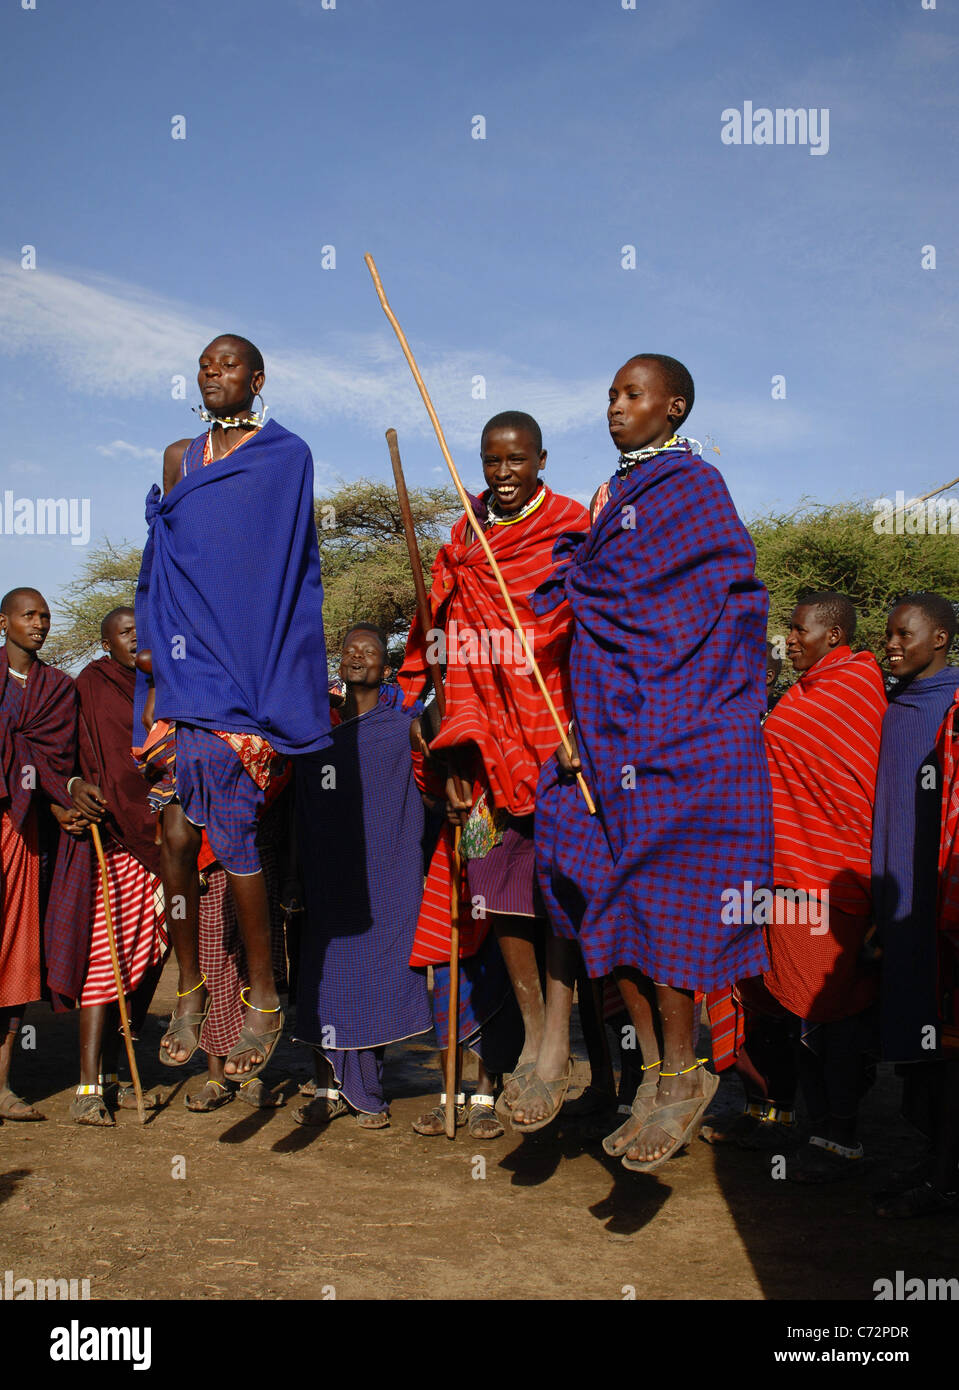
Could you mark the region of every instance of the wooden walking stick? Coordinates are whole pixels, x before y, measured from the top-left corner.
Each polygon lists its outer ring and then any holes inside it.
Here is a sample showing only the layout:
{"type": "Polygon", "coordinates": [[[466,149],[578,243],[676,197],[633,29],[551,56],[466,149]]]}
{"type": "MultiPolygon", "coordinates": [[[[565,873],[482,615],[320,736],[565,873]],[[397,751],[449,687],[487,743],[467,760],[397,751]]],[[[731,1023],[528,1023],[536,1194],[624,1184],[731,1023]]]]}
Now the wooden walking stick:
{"type": "MultiPolygon", "coordinates": [[[[372,277],[379,301],[395,332],[427,410],[439,444],[457,492],[493,572],[529,664],[558,731],[563,748],[570,760],[573,756],[569,740],[517,615],[500,569],[484,532],[476,518],[450,452],[438,417],[403,330],[388,302],[374,260],[369,253],[363,257],[372,277]]],[[[590,814],[595,814],[595,806],[582,772],[576,778],[590,814]]]]}
{"type": "MultiPolygon", "coordinates": [[[[459,888],[461,872],[459,845],[461,831],[459,825],[454,829],[450,898],[451,920],[449,1030],[444,1069],[446,1098],[444,1117],[446,1138],[455,1139],[455,1103],[460,1071],[460,1049],[458,1043],[459,983],[459,888]]],[[[425,640],[430,627],[430,607],[407,489],[400,456],[396,431],[391,428],[386,433],[416,594],[417,609],[425,640]]],[[[430,669],[438,713],[442,719],[446,711],[445,690],[437,662],[431,662],[430,669]]]]}
{"type": "Polygon", "coordinates": [[[99,865],[102,886],[107,936],[114,976],[118,994],[118,1002],[127,1057],[135,1091],[139,1121],[142,1125],[146,1118],[143,1094],[134,1054],[133,1043],[116,945],[111,913],[107,869],[99,829],[95,823],[91,823],[90,830],[99,865]]]}

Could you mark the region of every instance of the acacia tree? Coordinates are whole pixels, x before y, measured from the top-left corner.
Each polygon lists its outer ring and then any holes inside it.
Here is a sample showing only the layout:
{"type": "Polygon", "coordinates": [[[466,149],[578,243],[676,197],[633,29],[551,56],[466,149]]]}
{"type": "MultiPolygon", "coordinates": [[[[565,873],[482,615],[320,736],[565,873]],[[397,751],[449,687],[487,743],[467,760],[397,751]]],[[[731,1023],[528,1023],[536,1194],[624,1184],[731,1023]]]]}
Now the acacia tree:
{"type": "MultiPolygon", "coordinates": [[[[315,502],[315,514],[324,581],[324,619],[328,650],[335,657],[351,622],[371,621],[397,637],[407,628],[415,610],[415,593],[398,502],[391,484],[361,478],[340,484],[331,494],[315,502]]],[[[67,669],[81,666],[100,652],[100,620],[113,606],[132,605],[142,556],[139,546],[107,542],[89,551],[76,577],[58,594],[58,616],[43,650],[43,659],[67,669]]],[[[410,488],[411,509],[427,581],[435,555],[461,510],[455,491],[448,487],[410,488]]]]}
{"type": "Polygon", "coordinates": [[[875,512],[871,503],[860,500],[822,506],[805,499],[792,513],[762,515],[748,524],[757,552],[757,573],[770,591],[769,638],[787,633],[790,614],[802,589],[834,589],[845,593],[859,610],[856,646],[869,649],[884,662],[883,638],[889,608],[904,592],[922,590],[939,592],[954,602],[959,598],[959,546],[952,534],[879,534],[874,527],[875,512]]]}
{"type": "MultiPolygon", "coordinates": [[[[389,483],[366,479],[343,483],[328,497],[316,502],[316,517],[325,591],[324,618],[328,651],[332,661],[353,622],[373,622],[398,639],[405,634],[416,608],[415,592],[397,495],[389,483]]],[[[434,557],[462,509],[454,490],[448,487],[411,488],[409,495],[414,524],[427,582],[434,557]]]]}
{"type": "Polygon", "coordinates": [[[57,595],[58,613],[42,651],[43,660],[65,669],[79,668],[100,652],[100,623],[106,613],[117,606],[132,606],[140,567],[142,553],[139,547],[126,543],[115,545],[106,539],[103,546],[88,551],[77,576],[57,595]]]}

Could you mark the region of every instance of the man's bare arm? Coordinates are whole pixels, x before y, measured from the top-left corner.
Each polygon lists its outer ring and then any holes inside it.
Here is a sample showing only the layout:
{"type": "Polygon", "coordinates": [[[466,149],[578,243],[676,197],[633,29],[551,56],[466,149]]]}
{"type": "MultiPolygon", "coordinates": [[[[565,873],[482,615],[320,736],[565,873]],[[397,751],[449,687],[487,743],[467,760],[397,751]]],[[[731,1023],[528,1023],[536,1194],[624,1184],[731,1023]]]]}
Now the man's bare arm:
{"type": "Polygon", "coordinates": [[[191,440],[183,439],[169,445],[164,452],[163,469],[163,491],[164,495],[168,494],[180,479],[183,456],[191,440]]]}

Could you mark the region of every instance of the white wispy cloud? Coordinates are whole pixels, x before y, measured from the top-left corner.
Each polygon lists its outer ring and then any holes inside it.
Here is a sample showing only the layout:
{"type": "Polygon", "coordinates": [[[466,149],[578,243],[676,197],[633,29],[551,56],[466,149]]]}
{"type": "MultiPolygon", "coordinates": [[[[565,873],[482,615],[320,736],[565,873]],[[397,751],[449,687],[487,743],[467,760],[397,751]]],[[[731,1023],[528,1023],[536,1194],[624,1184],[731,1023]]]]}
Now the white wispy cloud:
{"type": "Polygon", "coordinates": [[[104,457],[111,458],[120,456],[157,461],[161,459],[161,451],[155,448],[135,445],[123,440],[114,440],[111,444],[98,446],[96,451],[104,457]]]}
{"type": "MultiPolygon", "coordinates": [[[[16,357],[38,357],[49,363],[70,391],[91,395],[146,399],[169,396],[173,376],[185,376],[190,390],[198,352],[219,328],[213,318],[109,277],[44,270],[23,270],[15,260],[0,258],[0,352],[16,357]]],[[[404,432],[423,434],[430,430],[426,413],[400,350],[389,332],[350,335],[328,352],[293,351],[261,342],[267,362],[267,401],[273,414],[292,409],[309,420],[345,419],[381,432],[385,420],[404,432]]],[[[561,434],[595,422],[597,411],[603,409],[608,383],[605,378],[564,380],[482,348],[443,350],[420,343],[416,355],[449,439],[474,444],[477,428],[492,411],[508,406],[526,409],[537,416],[550,435],[561,434]],[[489,400],[473,400],[472,383],[479,374],[489,381],[489,400]]],[[[105,448],[133,455],[134,446],[116,440],[105,448]]]]}

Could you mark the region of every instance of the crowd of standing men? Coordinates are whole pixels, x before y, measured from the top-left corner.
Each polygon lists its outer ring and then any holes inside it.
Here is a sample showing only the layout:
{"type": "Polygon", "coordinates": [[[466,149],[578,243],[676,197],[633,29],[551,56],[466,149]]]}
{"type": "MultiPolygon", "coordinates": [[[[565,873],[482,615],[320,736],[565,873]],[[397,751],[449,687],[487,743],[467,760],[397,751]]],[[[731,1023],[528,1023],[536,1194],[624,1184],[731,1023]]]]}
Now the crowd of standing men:
{"type": "MultiPolygon", "coordinates": [[[[51,614],[36,590],[16,587],[0,603],[0,849],[0,1119],[34,1121],[42,1114],[10,1089],[10,1067],[25,1004],[41,998],[79,1013],[79,1083],[71,1108],[78,1125],[106,1126],[136,1098],[118,1076],[119,1004],[108,926],[135,1032],[145,1019],[169,946],[178,960],[177,1004],[160,1045],[160,1062],[176,1069],[204,1050],[209,1074],[185,1099],[191,1111],[277,1103],[262,1076],[287,1025],[281,995],[296,1003],[295,1033],[316,1063],[297,1122],[322,1126],[345,1114],[365,1129],[389,1126],[383,1049],[434,1029],[477,1055],[477,1085],[455,1095],[456,1121],[481,1140],[544,1129],[565,1109],[611,1116],[603,1148],[632,1172],[655,1172],[700,1133],[709,1143],[792,1149],[789,1177],[820,1184],[862,1171],[858,1115],[879,1059],[902,1064],[906,1113],[928,1138],[928,1158],[877,1198],[883,1216],[921,1216],[959,1207],[959,669],[947,661],[957,632],[954,605],[936,593],[890,596],[886,682],[873,655],[855,650],[856,611],[846,596],[827,589],[799,594],[784,648],[797,679],[775,700],[781,658],[767,640],[768,602],[751,541],[720,476],[680,431],[695,401],[692,377],[673,357],[642,353],[618,369],[606,415],[620,461],[586,508],[543,483],[547,457],[537,421],[519,410],[492,417],[479,446],[485,485],[435,559],[427,620],[414,619],[395,681],[387,635],[360,614],[344,641],[336,684],[328,682],[310,452],[303,441],[253,409],[266,380],[262,355],[245,338],[223,336],[199,357],[205,432],[166,449],[163,483],[147,497],[148,534],[135,603],[103,616],[102,655],[73,678],[39,659],[51,614]],[[571,1102],[570,1016],[577,996],[593,1074],[585,1094],[571,1102]],[[732,1121],[706,1114],[726,1065],[743,1076],[747,1107],[732,1121]],[[495,554],[525,641],[477,537],[495,554]],[[458,904],[457,990],[451,990],[452,905],[458,904]],[[445,713],[428,694],[434,664],[443,668],[445,713]],[[711,1058],[696,1054],[704,1010],[710,1024],[711,1058]],[[107,898],[90,834],[102,835],[107,898]],[[561,747],[543,688],[569,733],[561,747]]],[[[443,1133],[446,1094],[413,1125],[425,1136],[443,1133]]]]}

